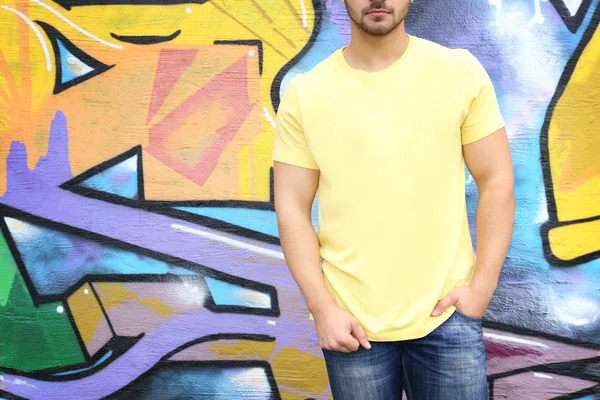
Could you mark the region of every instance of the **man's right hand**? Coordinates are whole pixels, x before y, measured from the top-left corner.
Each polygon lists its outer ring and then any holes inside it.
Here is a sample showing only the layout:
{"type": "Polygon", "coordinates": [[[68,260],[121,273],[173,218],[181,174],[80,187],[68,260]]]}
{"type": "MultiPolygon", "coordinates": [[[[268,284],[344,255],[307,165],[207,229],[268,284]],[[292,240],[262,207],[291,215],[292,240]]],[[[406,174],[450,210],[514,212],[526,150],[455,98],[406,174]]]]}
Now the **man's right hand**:
{"type": "Polygon", "coordinates": [[[361,345],[368,350],[371,346],[365,332],[356,318],[351,314],[335,305],[331,305],[313,314],[315,319],[317,333],[319,338],[320,346],[326,350],[348,353],[356,351],[361,345]]]}

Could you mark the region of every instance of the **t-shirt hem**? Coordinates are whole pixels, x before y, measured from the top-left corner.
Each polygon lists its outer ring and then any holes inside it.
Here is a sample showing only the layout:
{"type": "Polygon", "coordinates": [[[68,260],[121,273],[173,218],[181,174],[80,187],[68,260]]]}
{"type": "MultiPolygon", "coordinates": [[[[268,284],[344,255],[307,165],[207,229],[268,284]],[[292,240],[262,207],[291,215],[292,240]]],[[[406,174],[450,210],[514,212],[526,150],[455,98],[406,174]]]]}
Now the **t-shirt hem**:
{"type": "Polygon", "coordinates": [[[491,135],[501,129],[505,127],[505,123],[503,119],[488,124],[485,129],[480,130],[485,133],[481,134],[477,134],[472,136],[468,135],[464,135],[469,138],[461,141],[464,146],[465,145],[470,144],[485,138],[491,135]]]}
{"type": "Polygon", "coordinates": [[[417,330],[408,329],[376,334],[367,332],[368,340],[374,342],[391,342],[421,339],[428,335],[440,327],[444,323],[454,314],[455,310],[453,310],[441,316],[437,317],[430,317],[435,319],[435,324],[427,324],[428,327],[417,330]]]}
{"type": "Polygon", "coordinates": [[[283,156],[279,154],[273,154],[273,161],[309,169],[318,170],[318,166],[311,162],[302,159],[298,157],[291,157],[288,155],[283,156]]]}

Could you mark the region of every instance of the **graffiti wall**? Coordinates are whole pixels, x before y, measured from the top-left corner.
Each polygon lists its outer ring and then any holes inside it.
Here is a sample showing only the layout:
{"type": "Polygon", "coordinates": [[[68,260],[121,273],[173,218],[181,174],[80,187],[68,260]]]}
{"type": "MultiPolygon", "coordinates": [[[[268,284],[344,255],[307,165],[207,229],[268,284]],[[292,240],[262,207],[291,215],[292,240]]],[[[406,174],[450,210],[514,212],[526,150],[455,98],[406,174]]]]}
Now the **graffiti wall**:
{"type": "MultiPolygon", "coordinates": [[[[346,10],[339,0],[164,0],[0,0],[0,387],[0,399],[330,399],[329,384],[314,327],[281,253],[272,199],[271,148],[276,107],[290,77],[312,67],[350,40],[346,10]]],[[[516,172],[517,216],[515,235],[497,292],[484,321],[491,399],[592,399],[600,397],[600,135],[596,129],[600,112],[600,0],[480,0],[472,2],[416,0],[407,23],[408,32],[449,46],[469,48],[487,68],[496,87],[509,132],[516,172]]],[[[470,179],[466,188],[470,214],[474,215],[477,197],[475,183],[470,179]]]]}

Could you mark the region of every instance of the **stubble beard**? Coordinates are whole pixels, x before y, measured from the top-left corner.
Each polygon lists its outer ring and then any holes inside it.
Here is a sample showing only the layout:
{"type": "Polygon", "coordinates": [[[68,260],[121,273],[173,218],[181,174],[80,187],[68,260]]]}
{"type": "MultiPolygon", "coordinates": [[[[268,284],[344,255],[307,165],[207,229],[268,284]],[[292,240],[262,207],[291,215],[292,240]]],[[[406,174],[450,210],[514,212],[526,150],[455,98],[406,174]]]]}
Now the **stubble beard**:
{"type": "Polygon", "coordinates": [[[385,0],[382,1],[372,2],[370,6],[364,9],[359,12],[348,5],[348,2],[344,2],[350,18],[359,29],[368,34],[374,36],[384,36],[394,31],[405,19],[408,13],[410,7],[410,3],[396,15],[395,10],[391,10],[391,16],[395,19],[391,25],[377,24],[370,24],[365,21],[366,13],[371,10],[380,8],[390,10],[384,7],[385,0]]]}

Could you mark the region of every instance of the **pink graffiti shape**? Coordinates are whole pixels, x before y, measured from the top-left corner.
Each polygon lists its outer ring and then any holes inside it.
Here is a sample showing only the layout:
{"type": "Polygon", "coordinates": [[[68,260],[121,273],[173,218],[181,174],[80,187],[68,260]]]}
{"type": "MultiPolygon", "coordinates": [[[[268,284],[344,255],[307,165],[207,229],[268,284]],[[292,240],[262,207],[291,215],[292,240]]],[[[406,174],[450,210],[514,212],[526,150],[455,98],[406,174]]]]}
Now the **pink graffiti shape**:
{"type": "Polygon", "coordinates": [[[164,118],[150,129],[150,142],[147,151],[173,169],[192,181],[200,185],[204,185],[217,166],[220,155],[230,141],[234,138],[242,124],[248,117],[254,105],[250,103],[248,93],[248,59],[244,56],[187,99],[164,118]],[[185,121],[204,105],[214,102],[216,98],[219,104],[219,109],[230,110],[229,119],[224,126],[217,129],[213,137],[208,139],[199,134],[196,142],[179,144],[188,148],[201,150],[202,155],[194,164],[190,164],[190,160],[182,160],[167,148],[166,143],[170,135],[182,129],[194,129],[184,125],[185,121]]]}

